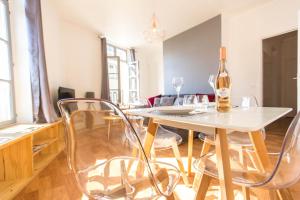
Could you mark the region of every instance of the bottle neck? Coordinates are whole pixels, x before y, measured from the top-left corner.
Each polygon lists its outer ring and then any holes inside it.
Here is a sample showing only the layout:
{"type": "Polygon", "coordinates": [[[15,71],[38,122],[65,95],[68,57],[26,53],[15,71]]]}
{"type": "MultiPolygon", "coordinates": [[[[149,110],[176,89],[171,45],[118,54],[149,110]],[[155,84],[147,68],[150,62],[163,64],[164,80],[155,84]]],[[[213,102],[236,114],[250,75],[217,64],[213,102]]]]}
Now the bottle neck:
{"type": "Polygon", "coordinates": [[[220,61],[219,70],[220,72],[224,72],[226,70],[225,67],[226,60],[225,59],[221,59],[220,61]]]}

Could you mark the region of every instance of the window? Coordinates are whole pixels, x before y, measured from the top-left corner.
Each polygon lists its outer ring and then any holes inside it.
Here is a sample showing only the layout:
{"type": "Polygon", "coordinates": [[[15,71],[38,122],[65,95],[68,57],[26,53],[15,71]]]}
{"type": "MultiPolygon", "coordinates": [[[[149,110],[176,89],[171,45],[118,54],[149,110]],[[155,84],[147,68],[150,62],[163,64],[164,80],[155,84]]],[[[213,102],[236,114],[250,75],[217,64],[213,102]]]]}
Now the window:
{"type": "Polygon", "coordinates": [[[121,90],[120,89],[120,61],[119,57],[115,56],[108,56],[108,76],[109,84],[110,98],[113,103],[119,103],[120,101],[121,90]]]}
{"type": "Polygon", "coordinates": [[[128,79],[129,77],[129,103],[135,103],[135,101],[139,99],[139,70],[138,61],[133,61],[135,62],[130,62],[128,66],[129,74],[128,79]]]}
{"type": "Polygon", "coordinates": [[[14,105],[13,92],[12,66],[11,51],[11,47],[9,23],[9,19],[8,0],[0,0],[0,97],[1,101],[0,106],[0,126],[1,126],[16,122],[15,121],[14,105]]]}
{"type": "Polygon", "coordinates": [[[134,103],[139,97],[139,75],[138,66],[137,62],[128,63],[128,59],[127,50],[109,44],[107,45],[108,65],[108,72],[110,91],[110,98],[113,103],[118,103],[127,104],[134,103]]]}

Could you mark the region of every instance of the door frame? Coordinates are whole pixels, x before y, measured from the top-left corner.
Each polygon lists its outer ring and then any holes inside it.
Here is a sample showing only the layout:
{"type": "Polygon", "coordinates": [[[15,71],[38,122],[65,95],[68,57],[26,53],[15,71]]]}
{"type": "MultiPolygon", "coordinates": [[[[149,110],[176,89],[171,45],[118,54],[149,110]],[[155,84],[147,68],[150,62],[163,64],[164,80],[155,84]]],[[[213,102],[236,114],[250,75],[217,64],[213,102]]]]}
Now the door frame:
{"type": "Polygon", "coordinates": [[[261,40],[260,44],[261,54],[261,74],[260,72],[261,78],[261,102],[263,106],[263,99],[264,95],[263,88],[263,82],[264,78],[263,74],[264,70],[263,49],[263,40],[274,37],[289,33],[295,31],[297,31],[298,35],[297,40],[298,44],[297,45],[297,54],[298,52],[297,61],[297,83],[297,100],[296,98],[297,104],[297,112],[299,112],[300,108],[300,38],[300,9],[298,12],[298,26],[290,29],[289,30],[266,36],[262,37],[261,40]]]}

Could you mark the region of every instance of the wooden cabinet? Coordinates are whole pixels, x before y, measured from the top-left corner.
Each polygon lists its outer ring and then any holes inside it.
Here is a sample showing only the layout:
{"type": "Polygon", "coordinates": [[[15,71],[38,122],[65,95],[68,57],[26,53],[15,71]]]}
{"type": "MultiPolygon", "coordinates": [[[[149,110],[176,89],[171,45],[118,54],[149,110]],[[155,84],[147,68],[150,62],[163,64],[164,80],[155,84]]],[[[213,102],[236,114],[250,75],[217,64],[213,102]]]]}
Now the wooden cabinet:
{"type": "Polygon", "coordinates": [[[64,149],[64,128],[61,121],[49,124],[19,124],[0,130],[0,199],[6,200],[7,199],[12,199],[19,192],[40,172],[64,149]]]}

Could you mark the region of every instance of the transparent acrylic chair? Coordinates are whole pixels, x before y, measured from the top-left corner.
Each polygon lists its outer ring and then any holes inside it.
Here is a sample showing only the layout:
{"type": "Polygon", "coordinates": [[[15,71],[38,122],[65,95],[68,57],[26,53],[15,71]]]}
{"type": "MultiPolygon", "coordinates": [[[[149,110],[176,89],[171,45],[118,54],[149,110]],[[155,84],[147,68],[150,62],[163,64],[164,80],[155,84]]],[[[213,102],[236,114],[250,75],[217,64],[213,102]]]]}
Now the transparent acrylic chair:
{"type": "Polygon", "coordinates": [[[107,101],[94,99],[66,99],[58,102],[58,106],[62,115],[66,127],[67,151],[68,164],[74,174],[79,187],[83,193],[92,199],[153,199],[163,196],[167,197],[171,195],[180,177],[180,172],[176,167],[167,163],[151,161],[146,155],[141,143],[141,141],[132,125],[122,111],[113,104],[107,101]],[[106,117],[111,115],[118,116],[122,119],[110,125],[111,137],[107,138],[108,123],[106,117]],[[124,142],[126,137],[136,145],[132,146],[124,142]],[[134,154],[132,152],[138,150],[138,153],[134,154]]]}
{"type": "MultiPolygon", "coordinates": [[[[248,149],[252,147],[252,145],[251,141],[247,132],[243,132],[228,130],[228,134],[227,139],[228,139],[228,143],[231,147],[235,147],[238,149],[242,147],[243,148],[248,148],[248,149]]],[[[248,109],[250,107],[259,107],[258,102],[255,96],[245,96],[243,97],[239,97],[233,98],[233,102],[232,102],[234,107],[240,107],[244,109],[248,109]]],[[[205,135],[204,133],[204,136],[200,137],[200,139],[211,145],[214,145],[214,136],[212,135],[205,135]]],[[[262,128],[261,133],[262,134],[264,139],[266,137],[264,128],[263,130],[262,128]]]]}
{"type": "MultiPolygon", "coordinates": [[[[228,133],[227,138],[229,146],[236,151],[239,156],[240,159],[242,160],[243,155],[247,153],[252,162],[255,166],[258,169],[262,170],[260,165],[257,164],[256,159],[257,161],[257,157],[253,152],[253,146],[249,136],[249,132],[244,132],[229,130],[227,130],[228,133]]],[[[243,109],[247,109],[250,107],[259,107],[258,102],[255,96],[248,96],[240,97],[234,96],[232,100],[233,107],[240,107],[243,109]]],[[[211,147],[215,145],[214,136],[212,135],[205,134],[200,137],[199,137],[204,143],[202,147],[201,156],[204,154],[208,153],[211,149],[211,147]]],[[[201,178],[201,174],[197,173],[195,179],[194,178],[193,188],[197,191],[199,186],[197,181],[201,178]]],[[[242,188],[244,196],[245,199],[249,199],[249,195],[250,195],[249,189],[243,186],[242,188]]],[[[266,137],[265,130],[261,128],[260,132],[262,135],[264,140],[266,137]]]]}
{"type": "MultiPolygon", "coordinates": [[[[173,144],[174,140],[177,145],[181,144],[183,140],[181,136],[173,131],[167,129],[160,125],[158,125],[158,129],[156,135],[153,146],[155,150],[162,150],[171,149],[173,144]]],[[[129,119],[133,119],[132,122],[133,124],[135,121],[135,127],[138,127],[139,131],[139,137],[143,140],[146,132],[146,127],[142,126],[145,119],[144,117],[136,116],[128,116],[129,119]]],[[[146,108],[151,108],[153,107],[151,103],[146,99],[141,99],[137,101],[139,105],[144,105],[141,107],[146,108]]]]}
{"type": "MultiPolygon", "coordinates": [[[[276,190],[278,195],[283,195],[279,189],[284,189],[289,187],[296,183],[300,178],[300,137],[299,139],[300,131],[300,111],[290,125],[284,139],[279,153],[269,153],[266,157],[269,163],[263,170],[260,170],[255,167],[248,154],[244,154],[243,163],[235,150],[230,149],[230,161],[233,183],[239,185],[244,186],[249,188],[254,187],[258,187],[267,189],[276,190]]],[[[203,173],[211,177],[218,178],[218,172],[216,164],[216,156],[214,150],[204,155],[193,163],[194,168],[200,173],[203,173]]],[[[281,196],[281,199],[292,199],[291,194],[285,196],[281,196]]]]}
{"type": "MultiPolygon", "coordinates": [[[[240,147],[245,148],[251,148],[252,146],[248,133],[228,130],[230,133],[227,137],[229,145],[235,147],[237,147],[237,149],[240,149],[240,147]]],[[[246,110],[247,108],[248,107],[258,107],[259,105],[257,98],[254,96],[246,96],[242,97],[238,96],[233,96],[232,98],[232,102],[233,106],[238,106],[245,107],[246,110]]],[[[204,140],[206,145],[204,145],[203,149],[204,151],[208,149],[210,145],[214,145],[214,140],[213,136],[204,134],[200,134],[201,137],[198,137],[202,140],[204,140]]],[[[211,74],[209,77],[208,82],[216,95],[215,84],[215,75],[211,74]]],[[[266,136],[265,134],[265,130],[261,130],[262,135],[263,133],[263,135],[264,140],[266,136]]]]}
{"type": "MultiPolygon", "coordinates": [[[[167,129],[160,125],[158,125],[158,128],[156,136],[154,143],[154,148],[157,150],[163,150],[172,148],[172,144],[175,140],[178,147],[182,142],[183,140],[181,136],[175,132],[167,129]]],[[[153,107],[151,103],[146,98],[145,103],[146,101],[149,108],[153,107]]]]}
{"type": "MultiPolygon", "coordinates": [[[[156,135],[154,139],[154,141],[153,146],[151,150],[151,154],[154,160],[156,157],[156,155],[155,151],[161,151],[165,150],[172,149],[173,152],[177,162],[180,169],[183,180],[186,185],[190,185],[187,177],[184,171],[185,171],[178,147],[182,142],[182,137],[178,134],[170,130],[169,130],[158,124],[158,127],[156,135]]],[[[144,141],[147,131],[147,127],[143,125],[144,118],[143,118],[139,116],[128,116],[128,117],[133,125],[133,126],[137,131],[142,142],[143,141],[144,141]]],[[[152,107],[151,103],[146,99],[144,100],[140,100],[140,105],[144,105],[144,107],[148,108],[152,107]]]]}

